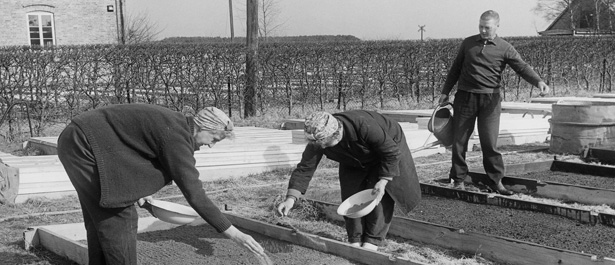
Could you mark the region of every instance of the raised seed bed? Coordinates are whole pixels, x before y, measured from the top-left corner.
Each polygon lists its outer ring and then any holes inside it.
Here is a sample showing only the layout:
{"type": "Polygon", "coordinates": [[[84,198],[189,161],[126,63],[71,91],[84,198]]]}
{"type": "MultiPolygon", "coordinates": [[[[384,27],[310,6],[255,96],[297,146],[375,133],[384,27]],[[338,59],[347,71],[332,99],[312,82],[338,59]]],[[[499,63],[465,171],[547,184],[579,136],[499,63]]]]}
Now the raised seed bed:
{"type": "Polygon", "coordinates": [[[505,196],[498,195],[491,193],[476,192],[445,187],[437,185],[421,183],[421,190],[423,194],[443,197],[461,200],[472,203],[485,204],[521,210],[527,210],[534,211],[561,216],[581,222],[594,225],[598,223],[609,226],[615,227],[615,215],[611,214],[594,212],[589,210],[585,210],[545,203],[523,200],[505,196]]]}
{"type": "MultiPolygon", "coordinates": [[[[615,230],[604,226],[580,226],[564,218],[534,212],[507,210],[487,205],[470,204],[456,200],[425,196],[422,203],[406,217],[395,216],[388,235],[407,239],[415,242],[459,250],[472,255],[478,255],[494,261],[509,264],[573,264],[577,265],[592,264],[615,264],[615,259],[609,257],[615,256],[612,246],[615,242],[615,230]]],[[[330,219],[340,219],[335,213],[338,204],[318,201],[314,201],[330,219]]]]}
{"type": "MultiPolygon", "coordinates": [[[[529,168],[523,165],[507,166],[506,171],[507,177],[502,178],[502,182],[507,188],[516,192],[528,194],[539,197],[558,199],[568,202],[576,202],[591,205],[600,205],[605,204],[612,207],[615,206],[615,178],[596,175],[588,175],[582,173],[597,172],[606,173],[609,168],[615,175],[615,168],[554,160],[555,161],[534,163],[529,168]],[[542,169],[549,163],[551,164],[548,170],[535,170],[542,169]],[[573,170],[584,170],[580,173],[574,173],[573,170]],[[559,171],[564,167],[568,171],[559,171]],[[509,177],[515,173],[516,177],[509,177]]],[[[489,183],[488,177],[484,173],[470,172],[465,182],[474,183],[489,183]]]]}
{"type": "MultiPolygon", "coordinates": [[[[200,219],[187,226],[178,226],[162,222],[152,217],[139,219],[139,228],[140,232],[138,246],[139,264],[259,264],[256,256],[220,235],[200,219]]],[[[252,235],[261,243],[275,264],[297,264],[301,265],[318,264],[385,264],[424,265],[423,263],[411,261],[380,252],[366,250],[341,242],[306,233],[294,231],[290,229],[227,213],[228,217],[234,225],[252,235]]],[[[79,264],[87,264],[87,247],[84,243],[85,237],[85,230],[82,223],[70,224],[31,228],[24,232],[25,249],[41,246],[61,256],[69,258],[79,264]]]]}
{"type": "MultiPolygon", "coordinates": [[[[610,176],[615,175],[615,168],[588,164],[553,160],[518,164],[506,165],[506,176],[502,181],[507,188],[516,192],[538,197],[562,200],[567,203],[574,202],[591,205],[615,205],[615,178],[592,175],[583,175],[570,172],[596,172],[610,176]],[[513,178],[509,175],[518,175],[513,178]],[[560,183],[564,181],[570,183],[560,183]],[[609,189],[612,185],[614,189],[609,189]]],[[[615,215],[610,212],[606,213],[580,209],[547,203],[519,199],[487,193],[484,183],[491,182],[484,173],[471,172],[465,181],[474,185],[464,191],[453,189],[447,183],[449,179],[441,179],[421,184],[422,193],[426,194],[458,199],[468,202],[493,205],[517,209],[535,211],[562,216],[584,223],[594,224],[598,223],[609,226],[615,226],[615,215]],[[480,190],[485,192],[475,192],[480,190]]]]}

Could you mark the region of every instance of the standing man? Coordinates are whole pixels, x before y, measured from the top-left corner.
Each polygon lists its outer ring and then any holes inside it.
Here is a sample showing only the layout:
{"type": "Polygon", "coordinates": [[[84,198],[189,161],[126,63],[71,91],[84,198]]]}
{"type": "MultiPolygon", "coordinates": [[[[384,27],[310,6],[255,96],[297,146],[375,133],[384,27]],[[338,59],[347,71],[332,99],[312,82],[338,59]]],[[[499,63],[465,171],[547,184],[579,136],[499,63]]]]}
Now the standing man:
{"type": "Polygon", "coordinates": [[[212,146],[217,142],[233,136],[233,123],[221,110],[212,107],[206,108],[193,117],[184,115],[159,106],[143,104],[123,104],[103,107],[79,115],[63,130],[58,140],[58,155],[78,195],[82,210],[87,234],[89,264],[137,265],[137,230],[138,218],[135,202],[143,203],[143,199],[156,192],[173,181],[180,189],[188,202],[204,220],[221,233],[254,253],[264,256],[263,248],[250,236],[236,229],[207,196],[195,165],[194,151],[202,145],[212,146]]]}
{"type": "Polygon", "coordinates": [[[457,188],[464,189],[464,180],[468,172],[468,168],[465,157],[469,140],[477,121],[477,125],[483,157],[483,166],[488,176],[492,180],[491,189],[503,195],[512,195],[513,193],[505,188],[501,181],[504,176],[504,165],[501,154],[496,150],[500,122],[501,106],[500,84],[502,73],[507,65],[528,82],[538,88],[541,95],[548,93],[550,89],[547,85],[538,75],[521,57],[514,47],[496,35],[500,20],[497,12],[490,10],[481,14],[479,22],[479,34],[464,39],[449,72],[441,93],[439,104],[444,105],[449,99],[449,94],[456,83],[458,88],[453,102],[454,110],[454,142],[452,148],[452,165],[449,176],[457,188]]]}
{"type": "Polygon", "coordinates": [[[372,189],[380,202],[372,212],[361,218],[352,218],[344,217],[349,243],[355,246],[376,251],[388,232],[394,211],[395,202],[399,203],[405,213],[411,211],[419,202],[421,198],[420,186],[412,156],[401,127],[397,122],[373,111],[354,110],[332,114],[325,112],[315,112],[305,119],[305,132],[308,143],[296,168],[291,175],[285,201],[279,204],[277,208],[280,215],[287,215],[297,199],[304,195],[323,155],[332,160],[339,162],[339,177],[342,201],[358,192],[367,189],[372,189]]]}

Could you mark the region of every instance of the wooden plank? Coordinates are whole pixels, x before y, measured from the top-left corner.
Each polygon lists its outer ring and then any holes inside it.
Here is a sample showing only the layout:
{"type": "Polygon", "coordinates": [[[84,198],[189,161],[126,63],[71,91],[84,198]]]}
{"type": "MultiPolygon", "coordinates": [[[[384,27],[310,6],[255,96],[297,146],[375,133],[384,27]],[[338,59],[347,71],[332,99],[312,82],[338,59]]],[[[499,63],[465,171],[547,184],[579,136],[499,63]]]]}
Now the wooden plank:
{"type": "MultiPolygon", "coordinates": [[[[489,260],[508,264],[531,265],[567,264],[574,265],[597,264],[595,263],[614,265],[615,259],[605,258],[594,261],[592,255],[561,249],[546,246],[509,238],[468,231],[460,229],[402,217],[395,216],[391,224],[389,234],[422,243],[435,245],[464,252],[470,255],[479,255],[489,260]]],[[[334,220],[341,220],[340,216],[336,214],[337,204],[315,201],[311,201],[317,206],[330,218],[334,220]]]]}
{"type": "Polygon", "coordinates": [[[611,93],[596,93],[598,94],[593,94],[592,97],[597,98],[615,98],[615,94],[611,93]]]}
{"type": "MultiPolygon", "coordinates": [[[[251,174],[256,174],[273,170],[294,167],[297,163],[288,161],[287,162],[271,163],[261,163],[249,164],[231,165],[211,167],[196,167],[200,174],[199,180],[203,181],[211,181],[236,177],[245,177],[251,174]]],[[[73,191],[74,189],[66,173],[62,171],[28,177],[26,182],[20,182],[20,186],[18,192],[18,197],[29,194],[46,193],[52,192],[73,191]]]]}
{"type": "MultiPolygon", "coordinates": [[[[304,146],[293,146],[294,147],[281,149],[277,147],[273,147],[269,150],[261,151],[262,150],[239,152],[211,153],[195,153],[196,165],[199,166],[210,166],[234,164],[249,163],[261,163],[287,161],[298,162],[304,149],[304,146]]],[[[8,165],[19,168],[22,175],[27,173],[63,171],[63,167],[56,155],[56,159],[33,162],[26,160],[21,161],[21,163],[16,163],[12,162],[8,165]]]]}
{"type": "MultiPolygon", "coordinates": [[[[534,196],[549,198],[562,200],[568,202],[575,202],[592,205],[600,205],[605,204],[611,206],[615,206],[615,190],[603,189],[598,188],[572,185],[565,184],[554,182],[512,177],[503,177],[502,182],[506,188],[519,193],[531,194],[534,196]]],[[[476,172],[469,172],[468,176],[465,181],[475,183],[490,183],[492,182],[485,174],[476,172]]]]}
{"type": "Polygon", "coordinates": [[[532,115],[540,115],[544,117],[546,115],[550,115],[552,111],[551,105],[549,104],[532,103],[520,102],[501,102],[501,108],[503,113],[521,114],[532,115]]]}
{"type": "MultiPolygon", "coordinates": [[[[349,244],[307,233],[296,233],[290,229],[243,217],[228,212],[224,214],[236,227],[244,229],[276,239],[349,259],[364,264],[393,264],[416,265],[425,265],[425,263],[415,262],[384,253],[350,246],[349,244]]],[[[75,223],[73,224],[54,225],[30,228],[24,233],[24,242],[26,249],[41,246],[59,255],[81,264],[87,264],[87,246],[77,241],[86,239],[85,229],[83,223],[75,223]]],[[[153,217],[139,218],[138,233],[172,229],[179,226],[163,222],[153,217]]],[[[207,225],[203,219],[199,218],[188,225],[192,226],[207,225]]]]}
{"type": "MultiPolygon", "coordinates": [[[[417,129],[416,125],[412,126],[405,125],[401,127],[406,137],[407,143],[410,150],[415,149],[423,146],[437,140],[429,131],[425,130],[421,130],[417,129]]],[[[433,147],[425,149],[420,151],[412,152],[413,157],[427,156],[432,154],[439,153],[443,153],[447,150],[442,146],[438,145],[433,147]]],[[[303,130],[293,130],[293,143],[307,145],[307,141],[304,134],[303,130]]]]}
{"type": "Polygon", "coordinates": [[[32,194],[18,195],[16,198],[15,203],[18,204],[26,202],[29,199],[39,198],[54,199],[58,199],[63,198],[67,196],[77,195],[75,191],[73,189],[72,191],[52,192],[47,192],[32,194]]]}
{"type": "Polygon", "coordinates": [[[608,226],[613,226],[613,219],[615,219],[615,215],[603,213],[598,213],[585,210],[562,206],[539,202],[527,201],[500,195],[454,189],[425,183],[421,183],[421,190],[423,194],[427,194],[462,200],[467,202],[474,203],[492,205],[521,210],[526,210],[540,212],[564,217],[584,223],[588,223],[594,225],[599,222],[608,226]]]}
{"type": "Polygon", "coordinates": [[[615,167],[583,163],[566,161],[557,160],[553,162],[552,170],[557,171],[575,173],[606,177],[610,177],[611,178],[615,177],[615,167]]]}
{"type": "Polygon", "coordinates": [[[559,102],[581,102],[604,103],[608,104],[613,103],[615,103],[615,99],[609,98],[599,98],[579,97],[543,97],[539,98],[531,98],[530,103],[554,104],[555,104],[559,102]]]}
{"type": "Polygon", "coordinates": [[[378,112],[382,114],[387,117],[399,122],[403,122],[416,123],[416,118],[421,117],[430,117],[433,113],[433,109],[420,109],[418,110],[382,110],[378,112]]]}
{"type": "MultiPolygon", "coordinates": [[[[520,175],[528,173],[537,172],[548,171],[552,169],[553,160],[544,160],[546,161],[531,162],[527,163],[513,164],[505,164],[505,175],[507,176],[516,175],[520,175]]],[[[481,173],[485,174],[484,168],[477,168],[471,170],[474,172],[481,173]]]]}
{"type": "MultiPolygon", "coordinates": [[[[291,143],[290,132],[281,130],[255,127],[235,127],[236,138],[234,139],[220,142],[219,145],[233,145],[254,144],[261,145],[264,143],[291,143]]],[[[34,137],[25,142],[23,146],[37,146],[41,148],[56,148],[57,144],[57,136],[55,137],[34,137]]]]}
{"type": "Polygon", "coordinates": [[[305,119],[286,119],[282,121],[280,127],[283,130],[299,130],[297,129],[303,130],[304,128],[304,123],[305,119]]]}
{"type": "Polygon", "coordinates": [[[78,242],[78,241],[71,240],[59,233],[53,233],[49,230],[45,228],[38,228],[37,232],[40,244],[45,247],[44,248],[53,252],[60,256],[65,257],[79,264],[88,264],[88,259],[87,246],[78,242]]]}
{"type": "Polygon", "coordinates": [[[294,232],[288,228],[277,226],[256,220],[246,218],[227,212],[226,216],[235,226],[262,234],[274,238],[316,250],[322,252],[331,254],[349,259],[364,264],[413,264],[418,265],[426,263],[415,262],[385,253],[367,250],[360,248],[354,247],[349,244],[307,233],[303,232],[294,232]]]}
{"type": "Polygon", "coordinates": [[[554,160],[547,160],[545,161],[531,162],[527,163],[513,164],[505,165],[505,175],[517,175],[535,172],[547,171],[551,169],[554,160]]]}
{"type": "MultiPolygon", "coordinates": [[[[273,154],[264,156],[250,157],[207,157],[196,160],[196,167],[198,168],[227,166],[238,165],[255,165],[253,164],[264,165],[271,164],[276,165],[280,163],[296,165],[301,160],[301,153],[297,153],[295,154],[273,154]]],[[[32,182],[31,178],[39,179],[43,179],[46,181],[53,181],[54,173],[59,173],[66,172],[61,164],[55,163],[57,164],[33,166],[23,166],[17,167],[20,171],[20,182],[23,183],[32,182]]]]}
{"type": "MultiPolygon", "coordinates": [[[[78,264],[88,264],[88,260],[87,245],[78,242],[87,240],[87,236],[84,223],[72,223],[70,224],[64,224],[34,227],[31,227],[24,231],[23,235],[24,241],[24,249],[29,250],[35,247],[42,247],[58,255],[66,258],[78,264]]],[[[138,233],[141,233],[153,231],[166,230],[177,227],[179,225],[167,223],[153,217],[146,217],[138,219],[138,233]]]]}
{"type": "Polygon", "coordinates": [[[613,165],[615,165],[615,150],[600,148],[590,148],[589,151],[589,157],[596,159],[597,159],[598,162],[613,165]]]}
{"type": "MultiPolygon", "coordinates": [[[[55,198],[60,197],[67,192],[71,192],[75,190],[70,182],[65,172],[56,172],[30,178],[29,182],[20,185],[16,199],[16,203],[23,203],[29,198],[38,197],[55,198]]],[[[293,162],[282,162],[278,163],[230,165],[211,167],[197,168],[200,174],[200,180],[204,182],[237,177],[245,177],[251,174],[257,174],[278,169],[284,169],[293,167],[297,164],[293,162]]]]}

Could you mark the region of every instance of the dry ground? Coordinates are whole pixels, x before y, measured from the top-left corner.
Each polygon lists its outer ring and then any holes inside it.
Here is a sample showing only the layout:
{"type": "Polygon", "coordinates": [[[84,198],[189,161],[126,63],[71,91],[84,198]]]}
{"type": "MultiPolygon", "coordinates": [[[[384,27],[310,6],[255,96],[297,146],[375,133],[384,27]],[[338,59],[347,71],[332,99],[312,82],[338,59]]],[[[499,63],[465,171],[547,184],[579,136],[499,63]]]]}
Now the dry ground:
{"type": "MultiPolygon", "coordinates": [[[[19,205],[0,205],[0,260],[13,264],[73,264],[68,261],[44,250],[27,251],[23,250],[22,231],[30,226],[82,222],[78,201],[73,195],[63,199],[55,200],[42,199],[29,201],[19,205]]],[[[280,220],[272,209],[285,193],[287,178],[291,170],[280,170],[273,172],[249,176],[244,178],[204,183],[204,187],[212,199],[221,206],[230,205],[234,212],[249,217],[277,224],[280,220]]],[[[408,241],[396,239],[388,239],[385,246],[380,251],[395,253],[417,261],[433,264],[497,264],[477,256],[440,248],[436,246],[426,246],[408,241]]],[[[333,223],[326,221],[308,205],[300,205],[293,213],[288,221],[300,230],[326,237],[345,241],[345,232],[341,223],[333,223]]],[[[320,198],[330,197],[331,201],[339,200],[335,163],[330,161],[325,161],[316,174],[307,195],[320,198]]],[[[422,182],[447,176],[449,165],[449,154],[438,154],[416,159],[417,171],[422,182]]],[[[553,159],[553,155],[546,152],[521,153],[517,151],[545,147],[544,143],[535,145],[513,146],[503,148],[506,164],[513,164],[553,159]]],[[[456,201],[452,201],[439,206],[442,212],[450,211],[447,207],[458,204],[457,208],[481,212],[499,212],[504,214],[506,220],[521,220],[525,213],[499,208],[491,209],[481,205],[474,205],[456,201]]],[[[423,219],[446,225],[448,221],[429,210],[438,209],[427,205],[436,205],[434,201],[442,201],[437,198],[426,198],[424,204],[411,214],[411,218],[423,219]]],[[[181,203],[186,203],[177,188],[169,185],[153,197],[181,203]]],[[[481,167],[480,151],[472,151],[467,154],[470,167],[481,167]]],[[[514,237],[511,233],[519,233],[520,231],[504,231],[496,229],[491,233],[514,237]]],[[[464,225],[471,224],[472,217],[465,217],[464,225]]],[[[139,209],[139,214],[144,217],[149,215],[146,211],[139,209]]],[[[551,222],[553,217],[539,215],[538,218],[545,218],[551,222]]],[[[10,153],[17,154],[24,151],[17,148],[10,153]]],[[[608,235],[614,230],[606,230],[608,235]]],[[[485,228],[468,228],[480,230],[485,228]]],[[[461,224],[449,223],[453,226],[461,224]]],[[[496,222],[498,217],[494,214],[496,222]]]]}

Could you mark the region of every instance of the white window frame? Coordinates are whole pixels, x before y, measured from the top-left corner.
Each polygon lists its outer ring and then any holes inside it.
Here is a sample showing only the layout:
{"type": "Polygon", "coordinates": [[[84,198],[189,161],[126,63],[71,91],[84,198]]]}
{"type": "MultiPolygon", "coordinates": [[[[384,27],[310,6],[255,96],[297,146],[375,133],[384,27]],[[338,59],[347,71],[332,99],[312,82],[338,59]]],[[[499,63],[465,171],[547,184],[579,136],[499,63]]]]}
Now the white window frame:
{"type": "Polygon", "coordinates": [[[38,11],[40,12],[31,12],[26,14],[27,29],[28,37],[28,43],[31,47],[32,46],[37,44],[32,44],[32,41],[30,29],[29,16],[35,15],[38,16],[38,20],[39,24],[38,26],[39,34],[39,38],[41,42],[38,46],[47,46],[50,44],[45,44],[45,38],[43,38],[43,33],[42,16],[50,16],[51,18],[51,32],[52,36],[51,41],[52,41],[51,45],[55,45],[56,43],[55,24],[54,18],[54,14],[49,12],[44,12],[38,11]]]}

